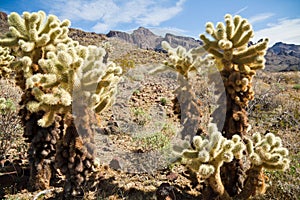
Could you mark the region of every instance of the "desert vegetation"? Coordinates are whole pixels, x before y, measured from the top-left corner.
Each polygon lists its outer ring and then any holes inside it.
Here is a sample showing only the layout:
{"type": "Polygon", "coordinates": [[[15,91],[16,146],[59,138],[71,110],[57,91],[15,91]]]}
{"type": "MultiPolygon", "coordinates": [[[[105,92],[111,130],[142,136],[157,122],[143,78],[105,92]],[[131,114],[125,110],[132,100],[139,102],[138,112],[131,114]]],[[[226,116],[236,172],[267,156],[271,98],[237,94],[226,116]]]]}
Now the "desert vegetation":
{"type": "Polygon", "coordinates": [[[199,36],[205,45],[187,50],[181,46],[173,48],[166,42],[161,43],[167,54],[141,50],[134,50],[116,55],[118,46],[109,45],[102,36],[100,43],[86,46],[68,37],[70,21],[61,21],[55,16],[40,11],[35,13],[24,12],[22,16],[12,12],[8,17],[9,31],[0,38],[0,72],[1,78],[0,119],[1,183],[0,196],[9,199],[165,199],[239,199],[299,198],[299,136],[300,120],[299,72],[269,74],[263,71],[268,40],[263,39],[253,45],[248,44],[254,33],[248,21],[239,16],[225,15],[225,23],[219,23],[215,26],[211,23],[206,23],[206,33],[199,36]]]}

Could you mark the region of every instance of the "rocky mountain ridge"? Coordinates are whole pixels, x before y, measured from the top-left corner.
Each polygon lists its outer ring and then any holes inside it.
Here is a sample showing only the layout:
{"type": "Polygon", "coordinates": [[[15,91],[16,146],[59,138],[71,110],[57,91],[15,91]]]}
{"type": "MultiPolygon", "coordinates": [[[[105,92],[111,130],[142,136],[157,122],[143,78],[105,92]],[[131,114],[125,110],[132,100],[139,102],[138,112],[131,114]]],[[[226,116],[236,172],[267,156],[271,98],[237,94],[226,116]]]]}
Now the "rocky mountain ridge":
{"type": "Polygon", "coordinates": [[[266,56],[266,70],[271,71],[300,71],[300,45],[291,44],[287,44],[280,42],[275,43],[272,47],[268,49],[266,56]]]}
{"type": "MultiPolygon", "coordinates": [[[[119,45],[127,44],[133,46],[134,46],[138,49],[162,52],[161,43],[162,41],[166,41],[174,47],[180,45],[188,49],[192,48],[197,47],[202,44],[200,40],[197,40],[191,37],[172,35],[174,34],[167,33],[164,37],[156,35],[148,29],[143,27],[139,27],[139,28],[130,33],[119,31],[110,31],[109,33],[105,34],[90,32],[86,32],[78,29],[70,28],[69,36],[78,41],[84,45],[96,45],[106,40],[111,41],[115,44],[115,48],[119,48],[119,45]]],[[[268,49],[266,56],[266,71],[300,71],[300,45],[291,44],[287,44],[280,42],[278,42],[268,49]]],[[[7,14],[3,12],[0,12],[0,36],[4,34],[8,31],[7,14]]]]}
{"type": "Polygon", "coordinates": [[[135,30],[131,33],[128,33],[120,31],[111,31],[105,36],[110,37],[115,37],[136,45],[140,48],[145,49],[157,50],[161,50],[161,43],[162,41],[166,41],[170,43],[174,47],[179,45],[183,46],[188,49],[196,47],[202,44],[201,43],[200,41],[193,38],[192,37],[178,36],[168,33],[163,37],[161,36],[156,35],[148,29],[143,27],[139,27],[139,28],[135,30]]]}

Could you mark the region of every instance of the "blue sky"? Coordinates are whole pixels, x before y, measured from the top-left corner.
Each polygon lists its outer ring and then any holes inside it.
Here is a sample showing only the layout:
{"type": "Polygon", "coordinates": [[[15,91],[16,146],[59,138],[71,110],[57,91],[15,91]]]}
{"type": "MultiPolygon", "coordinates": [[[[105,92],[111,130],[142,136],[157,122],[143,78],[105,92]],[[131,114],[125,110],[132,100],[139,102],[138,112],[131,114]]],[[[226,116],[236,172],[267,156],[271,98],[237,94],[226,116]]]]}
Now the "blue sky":
{"type": "Polygon", "coordinates": [[[234,15],[238,14],[250,21],[255,31],[254,41],[267,37],[270,39],[270,46],[279,41],[287,43],[300,44],[300,0],[211,0],[207,1],[199,0],[65,0],[0,0],[0,10],[7,13],[14,12],[21,14],[25,11],[34,12],[39,10],[43,10],[48,14],[54,14],[61,19],[70,19],[72,23],[71,27],[78,28],[87,31],[92,31],[98,33],[108,33],[109,30],[117,30],[129,32],[141,26],[149,28],[155,33],[163,36],[166,32],[198,38],[199,34],[205,32],[205,23],[210,21],[215,24],[220,21],[224,22],[224,15],[228,13],[234,15]]]}

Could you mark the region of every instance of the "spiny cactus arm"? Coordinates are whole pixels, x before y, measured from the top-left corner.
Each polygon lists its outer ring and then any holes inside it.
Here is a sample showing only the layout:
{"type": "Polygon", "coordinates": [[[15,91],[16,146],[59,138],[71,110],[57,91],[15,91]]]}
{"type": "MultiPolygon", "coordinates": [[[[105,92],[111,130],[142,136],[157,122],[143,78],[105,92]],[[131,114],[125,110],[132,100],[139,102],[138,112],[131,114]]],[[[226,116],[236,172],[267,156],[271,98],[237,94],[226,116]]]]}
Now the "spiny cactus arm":
{"type": "Polygon", "coordinates": [[[250,138],[245,138],[246,146],[246,151],[248,155],[251,165],[250,169],[247,172],[247,178],[244,183],[244,187],[240,194],[237,195],[236,199],[247,199],[252,196],[265,193],[266,190],[265,181],[264,169],[273,170],[284,170],[288,168],[290,160],[287,158],[288,154],[288,150],[282,146],[282,142],[280,138],[271,133],[267,133],[266,135],[261,135],[260,133],[256,133],[250,138]]]}
{"type": "Polygon", "coordinates": [[[178,48],[172,48],[169,43],[168,43],[164,41],[162,43],[162,47],[166,50],[168,51],[169,57],[169,62],[167,61],[166,60],[165,64],[173,69],[178,72],[185,77],[187,77],[190,70],[192,70],[193,59],[191,54],[183,47],[181,46],[176,47],[178,48]]]}
{"type": "Polygon", "coordinates": [[[11,51],[10,50],[8,47],[1,47],[0,45],[0,64],[3,65],[7,65],[12,61],[13,61],[15,57],[10,54],[11,51]]]}
{"type": "MultiPolygon", "coordinates": [[[[59,44],[55,52],[48,52],[45,59],[39,59],[39,71],[43,72],[34,74],[28,70],[24,70],[24,76],[27,77],[26,82],[26,89],[31,91],[31,93],[34,99],[32,99],[28,102],[27,109],[31,112],[38,112],[40,108],[40,110],[45,112],[44,116],[38,121],[39,125],[43,127],[47,127],[51,125],[54,121],[55,116],[61,114],[65,114],[71,110],[72,96],[73,87],[74,81],[74,70],[78,69],[83,62],[83,58],[77,55],[76,54],[76,50],[81,51],[81,49],[78,50],[76,45],[70,44],[59,44]]],[[[31,66],[29,62],[28,62],[28,66],[31,66]]],[[[29,61],[31,61],[28,57],[27,59],[29,61]]]]}
{"type": "Polygon", "coordinates": [[[18,13],[12,12],[8,17],[9,28],[9,32],[6,38],[0,40],[0,44],[11,46],[20,45],[21,49],[25,52],[30,52],[39,47],[45,46],[51,43],[52,44],[64,43],[70,41],[67,34],[68,32],[68,28],[70,25],[70,21],[66,20],[61,22],[57,17],[53,15],[49,15],[46,20],[46,14],[42,11],[37,12],[32,12],[34,13],[24,12],[22,18],[18,13]]]}
{"type": "Polygon", "coordinates": [[[1,47],[0,45],[0,77],[8,77],[10,73],[11,75],[12,70],[9,66],[11,62],[16,58],[9,53],[11,52],[10,49],[7,47],[1,47]]]}
{"type": "Polygon", "coordinates": [[[282,142],[280,138],[276,136],[272,133],[268,133],[264,136],[262,136],[258,133],[255,133],[252,138],[252,139],[247,138],[247,149],[251,163],[255,166],[260,166],[266,169],[273,170],[284,170],[288,168],[290,160],[287,157],[289,152],[286,148],[282,147],[282,142]]]}
{"type": "Polygon", "coordinates": [[[217,128],[215,124],[210,124],[208,129],[209,137],[210,138],[204,139],[200,136],[195,136],[193,139],[193,143],[194,149],[189,148],[182,151],[181,156],[181,162],[185,164],[193,170],[199,173],[203,179],[208,179],[210,185],[214,190],[217,193],[224,199],[228,199],[229,197],[228,193],[225,190],[220,175],[220,169],[224,162],[231,162],[235,156],[235,158],[239,159],[243,156],[243,152],[246,148],[239,135],[234,135],[231,140],[224,138],[217,128]]]}
{"type": "MultiPolygon", "coordinates": [[[[242,141],[240,136],[236,135],[230,140],[223,137],[221,133],[217,129],[216,124],[210,124],[208,129],[209,137],[208,139],[202,139],[201,136],[194,136],[193,141],[194,149],[183,149],[182,154],[183,159],[191,160],[196,159],[200,164],[214,162],[214,167],[219,167],[225,162],[231,162],[234,157],[238,158],[242,157],[242,153],[246,147],[242,141]]],[[[196,170],[197,170],[197,167],[191,167],[196,170]]]]}
{"type": "Polygon", "coordinates": [[[38,125],[41,127],[47,127],[52,126],[55,120],[55,117],[59,115],[60,114],[70,113],[71,109],[70,107],[63,107],[60,105],[51,105],[32,100],[33,101],[29,101],[26,105],[26,107],[30,113],[35,113],[43,111],[44,113],[44,114],[41,119],[38,120],[38,125]]]}
{"type": "Polygon", "coordinates": [[[94,46],[87,46],[87,55],[82,66],[78,69],[77,76],[78,81],[80,86],[76,88],[74,92],[78,92],[83,91],[85,95],[85,101],[89,107],[93,108],[97,113],[101,112],[110,105],[114,102],[114,97],[116,93],[116,87],[118,83],[121,79],[122,69],[114,63],[112,62],[103,63],[103,59],[105,55],[105,51],[103,48],[94,46]]]}
{"type": "Polygon", "coordinates": [[[202,47],[194,48],[193,48],[188,51],[183,47],[181,46],[176,47],[178,48],[172,48],[168,42],[164,41],[162,43],[162,47],[166,50],[168,51],[169,58],[168,60],[164,62],[164,66],[160,66],[150,72],[151,73],[156,73],[164,71],[168,69],[171,69],[177,72],[182,76],[188,79],[191,74],[200,72],[200,67],[204,65],[209,66],[213,65],[214,63],[214,58],[210,56],[205,56],[205,51],[202,47]]]}
{"type": "Polygon", "coordinates": [[[204,43],[204,48],[218,59],[223,60],[224,67],[229,71],[233,66],[233,64],[238,65],[247,65],[254,70],[263,68],[265,59],[262,57],[265,55],[267,47],[268,39],[265,39],[249,47],[248,48],[248,44],[253,36],[253,31],[250,24],[246,19],[243,19],[239,16],[234,16],[232,19],[232,16],[228,14],[225,17],[225,25],[222,23],[218,23],[215,29],[212,23],[207,23],[206,28],[206,32],[213,37],[212,41],[203,34],[200,35],[200,39],[202,39],[204,43]]]}

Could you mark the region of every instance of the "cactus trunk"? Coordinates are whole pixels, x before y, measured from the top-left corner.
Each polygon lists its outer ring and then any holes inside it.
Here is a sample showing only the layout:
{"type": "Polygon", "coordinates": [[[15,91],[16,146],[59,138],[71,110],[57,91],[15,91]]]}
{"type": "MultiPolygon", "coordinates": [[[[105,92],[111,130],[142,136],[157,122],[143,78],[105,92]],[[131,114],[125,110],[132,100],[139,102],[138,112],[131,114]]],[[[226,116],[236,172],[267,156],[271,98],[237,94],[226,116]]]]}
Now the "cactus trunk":
{"type": "Polygon", "coordinates": [[[61,118],[57,116],[55,122],[52,126],[46,128],[42,128],[37,125],[37,119],[39,119],[39,114],[32,114],[29,119],[25,121],[23,120],[25,130],[24,135],[28,140],[30,142],[30,146],[28,151],[28,155],[30,166],[30,186],[31,190],[41,190],[46,189],[50,187],[50,183],[56,176],[56,171],[54,167],[56,152],[56,147],[59,136],[61,132],[61,125],[60,127],[61,118]]]}

